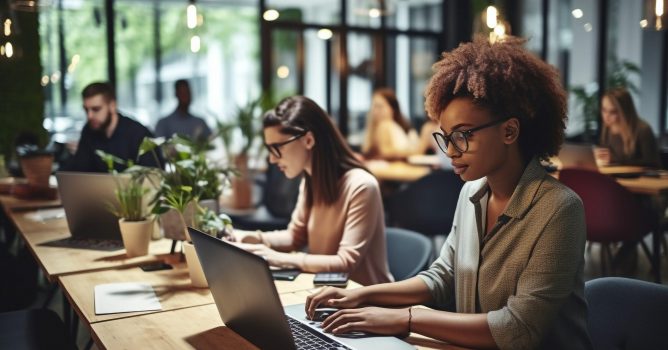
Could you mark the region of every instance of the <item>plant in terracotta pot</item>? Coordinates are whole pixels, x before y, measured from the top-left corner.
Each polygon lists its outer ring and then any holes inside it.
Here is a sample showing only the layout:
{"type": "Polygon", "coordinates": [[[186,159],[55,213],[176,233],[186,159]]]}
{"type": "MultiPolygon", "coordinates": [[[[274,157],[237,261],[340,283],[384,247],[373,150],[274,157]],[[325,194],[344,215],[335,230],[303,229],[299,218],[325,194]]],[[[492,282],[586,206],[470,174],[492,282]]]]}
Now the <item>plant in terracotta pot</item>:
{"type": "Polygon", "coordinates": [[[232,188],[233,196],[232,207],[239,209],[251,208],[252,204],[252,178],[248,167],[249,159],[253,147],[259,144],[257,142],[261,132],[260,124],[263,111],[268,109],[272,106],[270,94],[264,94],[260,97],[249,101],[246,105],[238,107],[231,121],[227,122],[217,121],[217,134],[221,139],[229,160],[233,161],[235,168],[238,173],[236,177],[232,179],[232,188]]]}
{"type": "Polygon", "coordinates": [[[41,149],[35,145],[25,145],[17,147],[17,153],[22,171],[29,184],[36,187],[49,187],[49,180],[52,170],[54,156],[52,152],[41,149]]]}

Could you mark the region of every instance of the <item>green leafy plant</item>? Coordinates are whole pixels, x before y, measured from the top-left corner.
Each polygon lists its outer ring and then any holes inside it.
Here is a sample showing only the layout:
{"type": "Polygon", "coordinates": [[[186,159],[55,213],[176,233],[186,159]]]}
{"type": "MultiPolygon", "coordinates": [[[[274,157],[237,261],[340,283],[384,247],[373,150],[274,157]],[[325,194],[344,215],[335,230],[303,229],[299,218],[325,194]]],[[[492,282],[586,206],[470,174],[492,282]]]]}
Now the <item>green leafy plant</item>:
{"type": "Polygon", "coordinates": [[[117,187],[115,192],[118,203],[117,207],[109,203],[109,209],[114,215],[127,221],[142,221],[147,219],[150,215],[144,203],[144,196],[149,190],[143,186],[143,184],[135,179],[129,179],[131,180],[125,184],[121,181],[117,181],[117,187]]]}
{"type": "Polygon", "coordinates": [[[232,231],[232,220],[227,214],[218,214],[207,208],[201,208],[200,206],[197,216],[197,220],[199,229],[208,234],[220,238],[224,236],[230,235],[232,231]]]}
{"type": "Polygon", "coordinates": [[[250,100],[246,105],[238,106],[231,121],[224,122],[222,121],[217,121],[217,130],[216,135],[221,138],[225,149],[227,153],[228,159],[232,159],[233,153],[241,155],[247,155],[251,150],[257,138],[261,136],[261,125],[262,114],[271,108],[277,103],[273,93],[270,91],[262,94],[259,98],[250,100]],[[240,148],[237,152],[233,152],[232,148],[235,143],[235,133],[238,129],[241,137],[240,148]]]}
{"type": "Polygon", "coordinates": [[[252,147],[256,138],[259,136],[259,123],[261,115],[261,111],[259,107],[260,103],[260,99],[249,101],[246,105],[237,107],[233,120],[228,122],[217,121],[217,134],[221,139],[227,153],[228,159],[231,159],[233,153],[243,155],[247,155],[252,147]],[[241,138],[240,142],[235,142],[235,136],[236,130],[239,130],[239,134],[241,138]],[[233,152],[232,148],[233,144],[240,144],[240,148],[237,152],[233,152]]]}
{"type": "Polygon", "coordinates": [[[126,162],[119,158],[113,155],[100,150],[96,150],[96,154],[105,162],[109,170],[114,176],[116,184],[115,194],[118,204],[107,203],[108,210],[116,216],[127,221],[142,221],[147,219],[151,214],[147,206],[144,202],[145,195],[149,193],[149,189],[143,185],[145,181],[153,171],[149,168],[139,167],[134,166],[131,160],[126,162]],[[123,174],[117,173],[114,169],[115,163],[129,166],[123,174]]]}
{"type": "MultiPolygon", "coordinates": [[[[159,182],[156,187],[158,190],[152,201],[153,213],[160,215],[172,209],[176,210],[187,225],[200,228],[200,213],[203,209],[199,204],[199,200],[210,199],[217,200],[221,193],[224,185],[235,172],[230,168],[220,166],[207,159],[202,148],[198,148],[191,140],[180,136],[175,136],[169,139],[159,138],[155,139],[145,138],[140,147],[138,157],[150,152],[157,159],[157,150],[162,151],[164,158],[164,169],[157,169],[159,182]],[[186,218],[185,214],[190,205],[194,206],[194,214],[186,218]]],[[[207,222],[211,219],[205,216],[207,222]]]]}

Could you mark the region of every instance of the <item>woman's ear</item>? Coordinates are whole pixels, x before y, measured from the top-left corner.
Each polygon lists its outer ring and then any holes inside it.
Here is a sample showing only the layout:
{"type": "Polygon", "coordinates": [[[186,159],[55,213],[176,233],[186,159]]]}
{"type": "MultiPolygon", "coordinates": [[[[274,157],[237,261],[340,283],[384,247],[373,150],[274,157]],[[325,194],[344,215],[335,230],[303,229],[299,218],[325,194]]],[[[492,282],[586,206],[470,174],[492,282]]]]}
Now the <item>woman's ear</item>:
{"type": "Polygon", "coordinates": [[[311,150],[315,145],[315,138],[312,132],[310,131],[308,131],[303,138],[304,145],[305,145],[308,150],[311,150]]]}
{"type": "Polygon", "coordinates": [[[512,117],[504,123],[503,127],[504,137],[504,144],[510,144],[514,143],[518,139],[520,131],[520,123],[518,118],[512,117]]]}

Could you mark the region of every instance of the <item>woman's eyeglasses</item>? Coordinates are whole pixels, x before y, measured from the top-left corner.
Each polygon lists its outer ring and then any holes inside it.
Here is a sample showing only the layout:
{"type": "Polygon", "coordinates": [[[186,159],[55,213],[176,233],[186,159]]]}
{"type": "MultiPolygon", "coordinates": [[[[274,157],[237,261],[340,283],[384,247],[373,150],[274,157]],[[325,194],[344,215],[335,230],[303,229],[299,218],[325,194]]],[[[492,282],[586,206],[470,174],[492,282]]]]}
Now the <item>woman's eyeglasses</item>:
{"type": "Polygon", "coordinates": [[[447,154],[447,151],[449,143],[452,143],[457,151],[464,153],[468,151],[468,139],[474,132],[502,123],[510,118],[504,118],[502,119],[496,120],[471,129],[460,131],[454,131],[447,135],[443,133],[439,132],[435,132],[432,134],[441,151],[447,154]]]}
{"type": "Polygon", "coordinates": [[[272,155],[277,158],[281,158],[282,156],[280,149],[281,147],[290,143],[306,135],[306,132],[296,135],[293,136],[285,141],[271,144],[264,143],[265,146],[272,155]]]}

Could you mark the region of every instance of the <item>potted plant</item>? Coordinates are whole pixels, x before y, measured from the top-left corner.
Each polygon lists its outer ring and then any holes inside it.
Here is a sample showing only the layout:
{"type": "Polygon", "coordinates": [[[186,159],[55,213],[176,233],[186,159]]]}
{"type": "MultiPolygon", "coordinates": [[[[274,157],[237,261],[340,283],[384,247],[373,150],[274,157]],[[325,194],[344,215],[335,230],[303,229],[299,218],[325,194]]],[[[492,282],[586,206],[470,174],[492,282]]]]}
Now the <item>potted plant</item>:
{"type": "MultiPolygon", "coordinates": [[[[193,227],[198,229],[215,237],[220,238],[231,233],[232,228],[231,223],[231,219],[225,214],[217,214],[208,208],[204,207],[198,207],[198,212],[196,215],[196,223],[193,227]]],[[[183,250],[187,263],[192,285],[195,287],[207,287],[208,285],[200,262],[193,244],[188,240],[183,243],[183,250]]]]}
{"type": "Polygon", "coordinates": [[[156,150],[161,149],[165,160],[164,169],[159,171],[159,183],[155,186],[159,189],[153,199],[154,213],[159,215],[166,237],[178,240],[190,240],[187,234],[186,225],[194,226],[198,206],[205,206],[216,212],[218,211],[218,201],[224,184],[232,174],[232,170],[214,163],[207,159],[203,149],[197,147],[193,142],[186,138],[177,136],[166,140],[162,138],[152,139],[146,138],[140,147],[139,156],[151,152],[157,159],[156,150]]]}
{"type": "Polygon", "coordinates": [[[153,212],[160,215],[166,237],[176,239],[183,240],[183,249],[189,269],[193,285],[197,287],[206,287],[207,285],[188,232],[187,226],[198,228],[205,227],[210,233],[216,226],[217,201],[222,191],[222,186],[233,171],[212,163],[206,157],[203,150],[198,148],[188,139],[179,136],[175,136],[166,140],[161,138],[155,139],[146,138],[140,147],[139,156],[151,151],[157,160],[156,150],[162,149],[165,161],[164,169],[160,171],[160,181],[157,192],[153,201],[153,212]],[[208,205],[202,202],[203,199],[210,200],[208,205]],[[205,223],[204,227],[199,225],[205,223]]]}
{"type": "Polygon", "coordinates": [[[250,101],[244,106],[237,107],[235,114],[230,122],[217,121],[217,134],[221,139],[229,160],[233,160],[237,176],[234,177],[231,182],[233,196],[232,207],[239,209],[244,209],[252,207],[252,187],[253,181],[248,166],[250,152],[261,132],[260,123],[261,117],[263,112],[273,106],[273,101],[270,93],[265,93],[258,98],[250,101]],[[235,144],[240,145],[239,149],[233,149],[235,144]]]}
{"type": "Polygon", "coordinates": [[[124,246],[128,257],[133,257],[147,255],[150,240],[153,232],[154,218],[151,214],[146,203],[146,196],[150,191],[144,184],[145,180],[150,173],[149,168],[137,167],[133,167],[132,162],[128,162],[130,167],[126,170],[127,174],[119,174],[113,170],[113,163],[124,163],[123,160],[99,150],[95,152],[101,157],[115,177],[116,185],[115,192],[117,203],[107,203],[108,208],[113,214],[119,218],[119,226],[124,246]]]}

